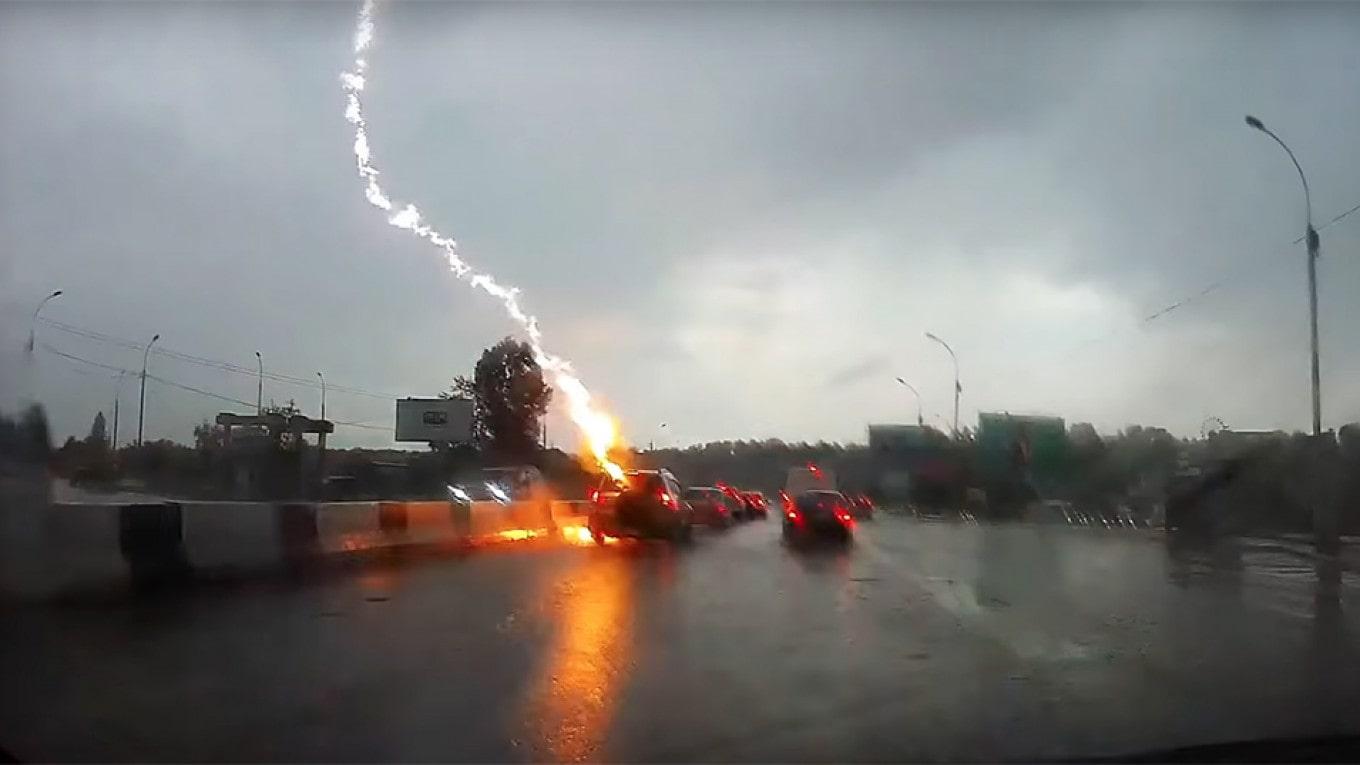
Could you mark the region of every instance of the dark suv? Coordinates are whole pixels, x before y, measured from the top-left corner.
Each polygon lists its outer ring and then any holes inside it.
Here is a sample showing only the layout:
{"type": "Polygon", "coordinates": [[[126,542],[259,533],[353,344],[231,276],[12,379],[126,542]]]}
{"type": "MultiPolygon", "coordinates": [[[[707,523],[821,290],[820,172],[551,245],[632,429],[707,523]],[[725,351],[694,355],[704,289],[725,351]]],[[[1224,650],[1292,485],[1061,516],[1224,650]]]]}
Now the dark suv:
{"type": "Polygon", "coordinates": [[[602,545],[607,537],[659,538],[674,541],[688,541],[691,536],[691,527],[694,521],[692,509],[682,496],[682,491],[673,474],[666,469],[626,471],[622,485],[605,476],[592,496],[593,505],[589,514],[588,527],[594,540],[602,545]]]}

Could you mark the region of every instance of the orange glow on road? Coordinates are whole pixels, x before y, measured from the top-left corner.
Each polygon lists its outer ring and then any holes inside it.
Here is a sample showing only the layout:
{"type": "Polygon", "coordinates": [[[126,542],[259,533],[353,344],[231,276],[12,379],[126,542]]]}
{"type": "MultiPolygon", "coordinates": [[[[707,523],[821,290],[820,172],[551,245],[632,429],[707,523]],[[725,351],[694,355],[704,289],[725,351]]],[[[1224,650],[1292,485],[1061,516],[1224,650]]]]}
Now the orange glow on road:
{"type": "Polygon", "coordinates": [[[535,538],[541,535],[537,530],[519,529],[510,529],[501,531],[496,533],[495,537],[500,540],[507,541],[518,541],[535,538]]]}
{"type": "MultiPolygon", "coordinates": [[[[564,541],[570,544],[586,546],[596,544],[588,527],[584,525],[569,525],[558,527],[564,541]]],[[[616,544],[620,541],[617,537],[609,536],[604,536],[605,545],[616,544]]]]}
{"type": "Polygon", "coordinates": [[[571,526],[565,526],[560,528],[564,540],[568,543],[586,545],[593,544],[593,538],[588,528],[583,525],[575,525],[571,526]]]}
{"type": "Polygon", "coordinates": [[[529,688],[520,717],[528,730],[534,748],[529,753],[530,759],[569,762],[596,761],[601,759],[600,747],[608,733],[624,682],[633,664],[633,582],[628,562],[618,558],[596,559],[568,580],[555,584],[542,600],[555,604],[546,616],[558,625],[557,631],[537,678],[529,688]]]}

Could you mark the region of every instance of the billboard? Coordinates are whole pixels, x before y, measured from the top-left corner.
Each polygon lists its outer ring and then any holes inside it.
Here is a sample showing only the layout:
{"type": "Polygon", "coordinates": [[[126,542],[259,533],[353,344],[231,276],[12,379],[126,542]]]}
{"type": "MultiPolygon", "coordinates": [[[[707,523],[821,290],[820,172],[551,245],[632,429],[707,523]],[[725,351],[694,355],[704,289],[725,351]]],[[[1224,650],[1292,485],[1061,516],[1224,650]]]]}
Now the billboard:
{"type": "Polygon", "coordinates": [[[1064,420],[1058,417],[1014,415],[1007,413],[984,413],[979,413],[976,446],[981,469],[988,476],[1022,475],[1041,480],[1051,479],[1065,470],[1067,457],[1067,439],[1064,420]]]}
{"type": "Polygon", "coordinates": [[[433,398],[405,398],[396,401],[395,442],[447,442],[454,443],[471,441],[472,400],[453,398],[447,399],[433,398]]]}

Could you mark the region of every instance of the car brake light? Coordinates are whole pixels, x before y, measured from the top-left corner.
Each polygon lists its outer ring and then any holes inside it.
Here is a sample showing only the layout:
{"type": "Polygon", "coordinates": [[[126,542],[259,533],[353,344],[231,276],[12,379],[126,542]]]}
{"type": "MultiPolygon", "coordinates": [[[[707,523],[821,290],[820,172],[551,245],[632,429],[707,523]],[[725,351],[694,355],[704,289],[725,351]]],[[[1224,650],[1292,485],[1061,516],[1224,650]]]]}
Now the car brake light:
{"type": "Polygon", "coordinates": [[[837,505],[834,510],[834,515],[838,521],[845,525],[850,525],[853,521],[852,516],[848,513],[844,507],[837,505]]]}
{"type": "Polygon", "coordinates": [[[675,498],[666,491],[663,490],[658,492],[658,500],[669,509],[673,510],[678,510],[678,503],[675,498]]]}
{"type": "Polygon", "coordinates": [[[601,496],[599,489],[594,489],[596,490],[592,490],[591,497],[591,502],[595,504],[599,504],[601,496]]]}

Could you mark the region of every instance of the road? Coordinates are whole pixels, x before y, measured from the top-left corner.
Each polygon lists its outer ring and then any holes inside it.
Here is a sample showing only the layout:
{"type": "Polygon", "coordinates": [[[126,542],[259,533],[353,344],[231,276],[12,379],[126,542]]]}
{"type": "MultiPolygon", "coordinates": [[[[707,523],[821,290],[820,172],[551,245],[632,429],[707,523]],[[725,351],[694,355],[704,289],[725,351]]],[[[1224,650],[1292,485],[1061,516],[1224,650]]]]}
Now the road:
{"type": "Polygon", "coordinates": [[[860,525],[857,543],[848,550],[796,551],[780,545],[777,518],[701,537],[687,550],[650,544],[574,547],[526,543],[476,551],[460,557],[368,566],[298,582],[276,580],[203,588],[144,601],[15,608],[0,621],[0,744],[21,760],[625,760],[629,761],[1023,759],[1119,754],[1218,741],[1356,731],[1360,582],[1349,570],[1320,591],[1313,565],[1287,543],[1247,542],[1202,557],[1172,557],[1158,536],[1144,532],[936,523],[882,517],[860,525]]]}

